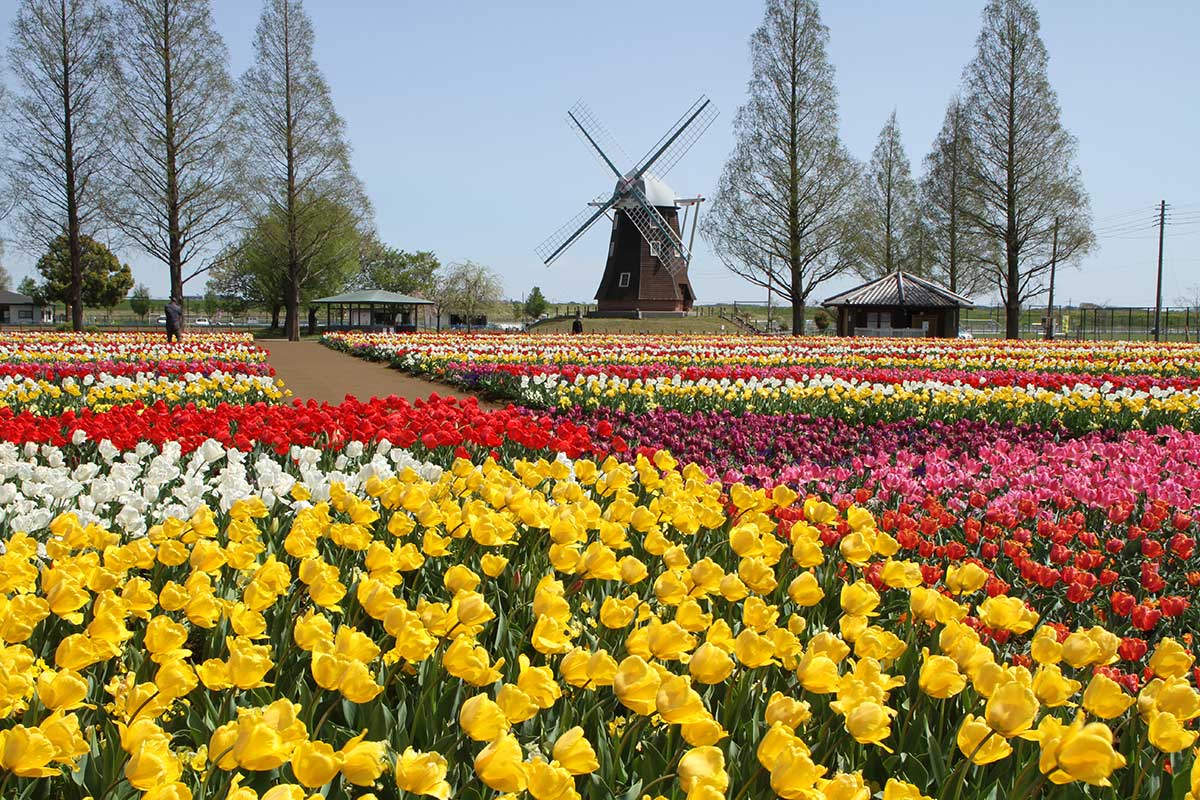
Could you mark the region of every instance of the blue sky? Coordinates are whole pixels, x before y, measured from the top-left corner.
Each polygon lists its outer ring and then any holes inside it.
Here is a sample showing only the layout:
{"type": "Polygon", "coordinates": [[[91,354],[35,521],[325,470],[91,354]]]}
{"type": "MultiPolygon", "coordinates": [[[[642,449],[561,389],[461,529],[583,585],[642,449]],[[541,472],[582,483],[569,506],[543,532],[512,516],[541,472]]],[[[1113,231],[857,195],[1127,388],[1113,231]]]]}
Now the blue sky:
{"type": "MultiPolygon", "coordinates": [[[[747,0],[694,0],[688,3],[552,0],[425,2],[378,0],[305,0],[316,29],[317,56],[348,126],[355,168],[368,188],[382,239],[398,248],[434,250],[445,263],[467,257],[495,268],[512,297],[539,285],[551,300],[588,300],[595,293],[606,253],[607,225],[600,224],[547,270],[532,252],[536,245],[597,195],[611,190],[611,181],[564,122],[566,108],[583,98],[630,155],[641,155],[702,92],[713,98],[722,115],[667,179],[680,195],[710,194],[733,143],[730,125],[749,78],[748,38],[761,19],[761,4],[747,0]]],[[[1199,5],[1192,0],[1154,0],[1137,6],[1116,0],[1045,0],[1037,4],[1065,125],[1079,138],[1079,161],[1096,221],[1101,247],[1076,270],[1061,272],[1057,299],[1117,304],[1153,304],[1156,232],[1128,230],[1127,221],[1150,223],[1158,200],[1167,199],[1179,224],[1167,228],[1164,298],[1171,304],[1200,282],[1200,106],[1197,101],[1199,5]]],[[[865,162],[889,113],[896,108],[905,146],[917,174],[973,50],[984,2],[960,0],[826,0],[822,5],[840,97],[840,132],[852,153],[865,162]]],[[[764,299],[764,293],[728,273],[698,239],[691,275],[699,302],[764,299]]],[[[251,0],[213,0],[213,10],[237,75],[248,66],[259,5],[251,0]]],[[[132,250],[119,254],[134,265],[135,277],[160,293],[167,286],[163,268],[132,250]]],[[[33,261],[9,245],[6,264],[18,280],[33,261]]],[[[0,0],[0,20],[11,21],[16,0],[0,0]]],[[[817,302],[851,281],[847,280],[816,291],[817,302]]]]}

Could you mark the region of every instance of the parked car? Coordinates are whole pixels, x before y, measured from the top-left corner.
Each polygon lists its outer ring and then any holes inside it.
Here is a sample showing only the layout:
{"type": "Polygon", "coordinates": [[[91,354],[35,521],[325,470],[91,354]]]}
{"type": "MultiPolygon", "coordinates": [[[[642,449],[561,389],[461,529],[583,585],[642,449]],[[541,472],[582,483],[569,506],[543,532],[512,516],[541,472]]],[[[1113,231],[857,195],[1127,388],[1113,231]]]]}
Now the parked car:
{"type": "Polygon", "coordinates": [[[206,318],[202,317],[193,320],[192,324],[197,327],[206,327],[210,326],[210,321],[206,318]]]}
{"type": "Polygon", "coordinates": [[[156,323],[160,325],[165,325],[166,321],[166,317],[161,315],[157,317],[156,323]]]}

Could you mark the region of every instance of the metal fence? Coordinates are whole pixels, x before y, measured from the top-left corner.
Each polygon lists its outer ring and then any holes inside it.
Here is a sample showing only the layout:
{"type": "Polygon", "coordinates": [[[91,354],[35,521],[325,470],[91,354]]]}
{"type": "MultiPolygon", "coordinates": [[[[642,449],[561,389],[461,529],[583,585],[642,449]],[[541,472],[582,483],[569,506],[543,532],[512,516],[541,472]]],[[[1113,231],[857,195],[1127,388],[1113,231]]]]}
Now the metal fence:
{"type": "MultiPolygon", "coordinates": [[[[1082,340],[1115,340],[1154,341],[1154,323],[1155,311],[1153,307],[1132,307],[1064,306],[1055,308],[1052,316],[1055,338],[1082,340]]],[[[1200,342],[1200,307],[1163,307],[1160,320],[1161,341],[1200,342]]],[[[962,312],[959,328],[975,337],[1003,337],[1005,333],[1005,308],[1001,307],[978,307],[962,312]]],[[[1021,316],[1020,337],[1024,339],[1045,338],[1048,326],[1046,309],[1023,309],[1021,316]]]]}

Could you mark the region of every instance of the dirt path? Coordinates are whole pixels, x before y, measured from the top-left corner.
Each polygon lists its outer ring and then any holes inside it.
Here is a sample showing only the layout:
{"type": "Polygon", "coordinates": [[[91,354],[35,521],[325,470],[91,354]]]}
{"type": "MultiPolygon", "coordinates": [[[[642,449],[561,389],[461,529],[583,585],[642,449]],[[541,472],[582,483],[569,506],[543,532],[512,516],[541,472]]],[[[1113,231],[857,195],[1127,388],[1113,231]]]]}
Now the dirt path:
{"type": "MultiPolygon", "coordinates": [[[[413,377],[382,363],[371,362],[332,350],[314,341],[291,342],[284,340],[265,340],[258,343],[269,352],[268,362],[276,369],[276,375],[296,397],[334,404],[342,402],[348,394],[362,400],[393,395],[412,400],[428,398],[432,394],[465,398],[472,395],[449,386],[413,377]]],[[[502,407],[480,399],[479,404],[482,408],[494,409],[502,407]]]]}

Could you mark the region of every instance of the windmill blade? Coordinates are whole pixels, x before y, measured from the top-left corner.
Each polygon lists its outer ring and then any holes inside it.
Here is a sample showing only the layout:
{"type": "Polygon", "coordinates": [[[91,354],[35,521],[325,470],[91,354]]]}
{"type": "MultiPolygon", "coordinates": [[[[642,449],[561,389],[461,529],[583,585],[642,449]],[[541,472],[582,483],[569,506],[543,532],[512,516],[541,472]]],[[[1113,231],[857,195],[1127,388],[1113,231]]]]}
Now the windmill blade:
{"type": "Polygon", "coordinates": [[[712,101],[702,95],[648,153],[640,162],[633,176],[634,180],[654,166],[654,175],[662,179],[695,143],[717,117],[719,113],[712,101]]]}
{"type": "Polygon", "coordinates": [[[597,159],[618,178],[622,177],[622,173],[607,153],[611,153],[623,163],[629,163],[629,158],[608,131],[600,122],[588,106],[579,100],[568,112],[568,122],[575,131],[590,147],[597,159]]]}
{"type": "Polygon", "coordinates": [[[643,192],[635,189],[630,195],[636,202],[621,206],[649,245],[652,255],[656,256],[673,275],[685,268],[690,260],[690,254],[680,239],[655,207],[649,203],[643,192]]]}
{"type": "Polygon", "coordinates": [[[609,197],[595,203],[591,204],[540,244],[535,251],[542,260],[548,266],[563,252],[582,235],[615,204],[616,197],[609,197]]]}

